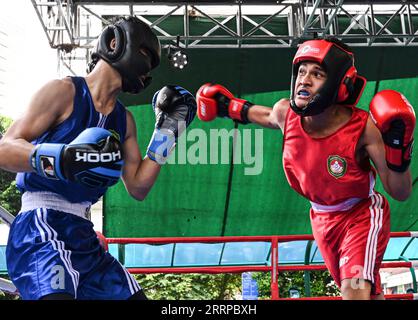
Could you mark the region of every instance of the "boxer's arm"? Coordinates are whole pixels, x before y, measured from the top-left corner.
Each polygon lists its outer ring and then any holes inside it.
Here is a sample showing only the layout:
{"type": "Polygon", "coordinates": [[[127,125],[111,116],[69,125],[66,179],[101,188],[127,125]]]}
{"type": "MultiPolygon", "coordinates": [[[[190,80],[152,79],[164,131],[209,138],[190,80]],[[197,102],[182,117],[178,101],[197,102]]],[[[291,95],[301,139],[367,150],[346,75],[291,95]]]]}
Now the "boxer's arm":
{"type": "Polygon", "coordinates": [[[12,172],[24,172],[33,171],[29,159],[34,146],[30,142],[41,135],[50,128],[55,126],[64,120],[72,112],[72,103],[75,90],[71,80],[64,79],[62,80],[53,80],[47,83],[35,93],[30,102],[27,109],[21,118],[13,122],[11,126],[0,141],[0,168],[12,172]]]}
{"type": "Polygon", "coordinates": [[[137,132],[134,119],[131,113],[127,110],[127,130],[125,142],[123,143],[124,159],[125,163],[122,174],[122,179],[129,194],[137,200],[143,200],[149,192],[157,178],[161,168],[161,166],[154,161],[148,158],[142,159],[141,153],[137,141],[137,132]]]}
{"type": "Polygon", "coordinates": [[[389,169],[386,162],[384,142],[380,132],[371,119],[369,118],[364,132],[361,138],[364,144],[365,149],[373,162],[380,177],[385,190],[394,200],[403,201],[407,199],[411,193],[412,189],[412,181],[411,174],[409,169],[401,173],[389,169]]]}
{"type": "Polygon", "coordinates": [[[263,127],[274,129],[279,129],[284,130],[284,125],[287,112],[290,106],[288,99],[282,99],[275,103],[275,104],[272,108],[258,105],[254,105],[253,107],[249,109],[248,115],[248,119],[253,123],[255,123],[263,127]]]}

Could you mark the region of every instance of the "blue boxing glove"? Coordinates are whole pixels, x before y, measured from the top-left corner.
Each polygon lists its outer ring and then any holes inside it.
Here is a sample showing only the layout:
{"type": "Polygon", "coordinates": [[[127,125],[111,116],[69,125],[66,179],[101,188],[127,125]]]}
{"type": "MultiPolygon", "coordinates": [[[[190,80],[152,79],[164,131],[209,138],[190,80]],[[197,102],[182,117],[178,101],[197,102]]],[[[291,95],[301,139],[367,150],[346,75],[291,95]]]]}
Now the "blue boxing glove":
{"type": "Polygon", "coordinates": [[[33,151],[30,157],[31,165],[35,172],[46,178],[66,181],[77,182],[83,185],[91,188],[102,187],[108,187],[117,183],[122,171],[123,163],[122,146],[119,140],[109,131],[105,129],[95,127],[86,129],[82,132],[70,144],[43,143],[36,146],[33,151]]]}
{"type": "Polygon", "coordinates": [[[193,120],[196,114],[197,107],[195,98],[190,92],[179,86],[169,85],[164,87],[155,93],[152,102],[153,109],[155,113],[156,117],[155,129],[147,150],[147,156],[154,161],[160,164],[164,164],[174,148],[178,138],[193,120]]]}

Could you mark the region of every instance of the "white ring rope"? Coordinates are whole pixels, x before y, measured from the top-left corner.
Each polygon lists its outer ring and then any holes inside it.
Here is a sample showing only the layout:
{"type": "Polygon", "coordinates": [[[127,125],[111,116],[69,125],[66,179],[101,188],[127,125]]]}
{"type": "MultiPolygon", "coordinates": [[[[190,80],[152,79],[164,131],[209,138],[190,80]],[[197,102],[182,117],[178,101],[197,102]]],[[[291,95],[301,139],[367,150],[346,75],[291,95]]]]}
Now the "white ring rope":
{"type": "Polygon", "coordinates": [[[5,292],[13,294],[18,295],[18,293],[17,289],[11,281],[4,279],[0,278],[0,290],[5,292]]]}
{"type": "Polygon", "coordinates": [[[2,207],[0,205],[0,219],[4,221],[4,222],[10,226],[15,218],[12,214],[2,207]]]}

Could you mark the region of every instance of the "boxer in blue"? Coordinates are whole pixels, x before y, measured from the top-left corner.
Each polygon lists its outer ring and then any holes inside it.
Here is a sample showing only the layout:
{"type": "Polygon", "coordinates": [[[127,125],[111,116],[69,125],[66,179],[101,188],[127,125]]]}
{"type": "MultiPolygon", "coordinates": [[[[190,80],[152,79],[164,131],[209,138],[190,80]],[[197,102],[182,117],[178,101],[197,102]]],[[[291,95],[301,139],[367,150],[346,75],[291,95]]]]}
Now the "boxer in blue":
{"type": "Polygon", "coordinates": [[[152,103],[156,116],[156,125],[146,155],[143,160],[137,142],[136,126],[133,116],[116,98],[120,91],[136,94],[148,86],[151,80],[149,72],[158,66],[160,61],[160,43],[148,25],[133,17],[124,17],[103,29],[92,57],[89,74],[85,77],[69,77],[47,83],[34,95],[26,112],[21,118],[15,121],[0,141],[0,168],[17,173],[17,185],[22,194],[22,207],[11,227],[6,254],[9,275],[24,299],[147,299],[141,287],[122,265],[101,247],[89,217],[90,206],[98,200],[121,177],[128,193],[136,199],[143,200],[155,182],[178,137],[194,118],[196,111],[196,101],[188,91],[178,86],[165,86],[155,94],[152,103]]]}

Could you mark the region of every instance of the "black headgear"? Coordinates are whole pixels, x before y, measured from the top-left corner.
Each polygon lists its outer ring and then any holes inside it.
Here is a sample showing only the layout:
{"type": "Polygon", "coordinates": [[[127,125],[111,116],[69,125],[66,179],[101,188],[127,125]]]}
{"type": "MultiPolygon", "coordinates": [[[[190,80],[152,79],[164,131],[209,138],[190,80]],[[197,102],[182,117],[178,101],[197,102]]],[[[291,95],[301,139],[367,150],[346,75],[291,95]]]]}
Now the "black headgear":
{"type": "Polygon", "coordinates": [[[150,84],[152,77],[147,74],[153,69],[158,66],[160,62],[161,50],[160,43],[157,37],[148,25],[137,18],[131,16],[118,20],[115,24],[107,26],[99,36],[96,48],[91,57],[92,60],[89,66],[89,70],[92,71],[98,60],[101,58],[107,62],[119,72],[122,78],[122,91],[136,94],[142,90],[150,84]],[[110,45],[112,39],[115,39],[116,43],[114,50],[110,45]],[[138,77],[146,75],[145,81],[141,81],[138,77]],[[141,51],[141,49],[147,53],[145,56],[141,51]]]}
{"type": "Polygon", "coordinates": [[[366,84],[366,79],[358,75],[354,63],[354,57],[352,52],[347,51],[333,42],[325,40],[311,40],[303,43],[299,48],[293,60],[290,105],[293,111],[301,116],[311,116],[321,113],[327,108],[335,103],[350,105],[355,105],[358,101],[363,91],[366,84]],[[304,108],[297,107],[294,99],[296,93],[296,81],[301,63],[304,62],[317,62],[323,67],[327,74],[327,79],[321,88],[311,99],[304,108]]]}

